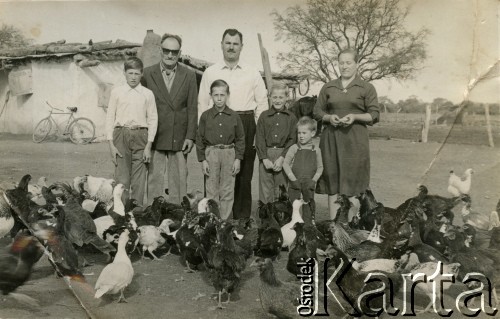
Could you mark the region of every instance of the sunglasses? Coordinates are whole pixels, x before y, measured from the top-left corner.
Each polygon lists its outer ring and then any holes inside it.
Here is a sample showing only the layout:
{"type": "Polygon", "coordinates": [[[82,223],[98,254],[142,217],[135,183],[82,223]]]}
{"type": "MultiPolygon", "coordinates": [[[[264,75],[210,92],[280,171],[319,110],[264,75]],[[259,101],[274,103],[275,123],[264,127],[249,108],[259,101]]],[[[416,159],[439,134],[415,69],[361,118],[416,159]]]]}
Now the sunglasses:
{"type": "Polygon", "coordinates": [[[181,50],[172,50],[164,48],[162,48],[162,50],[163,54],[168,55],[170,53],[174,56],[178,55],[180,51],[181,50]]]}

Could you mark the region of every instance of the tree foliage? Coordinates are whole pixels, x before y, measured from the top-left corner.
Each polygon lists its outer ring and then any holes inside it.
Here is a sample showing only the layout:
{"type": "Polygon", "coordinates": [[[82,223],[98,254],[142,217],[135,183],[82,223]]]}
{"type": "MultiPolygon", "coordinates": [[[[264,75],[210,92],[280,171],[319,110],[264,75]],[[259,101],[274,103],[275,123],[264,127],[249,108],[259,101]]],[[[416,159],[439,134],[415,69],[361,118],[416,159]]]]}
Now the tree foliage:
{"type": "Polygon", "coordinates": [[[421,66],[426,57],[425,43],[429,31],[423,28],[415,32],[408,32],[403,23],[409,12],[409,7],[402,8],[397,0],[308,0],[306,5],[289,7],[284,13],[272,12],[277,40],[283,40],[291,46],[292,50],[286,53],[281,53],[278,58],[283,67],[288,70],[303,73],[308,73],[312,79],[327,82],[340,76],[336,68],[338,52],[348,47],[356,49],[360,57],[359,64],[359,73],[362,78],[369,81],[385,78],[394,78],[400,80],[411,78],[421,66]]]}
{"type": "Polygon", "coordinates": [[[20,47],[25,46],[32,44],[32,40],[25,37],[21,30],[14,26],[10,25],[2,24],[0,31],[0,48],[4,49],[20,47]]]}

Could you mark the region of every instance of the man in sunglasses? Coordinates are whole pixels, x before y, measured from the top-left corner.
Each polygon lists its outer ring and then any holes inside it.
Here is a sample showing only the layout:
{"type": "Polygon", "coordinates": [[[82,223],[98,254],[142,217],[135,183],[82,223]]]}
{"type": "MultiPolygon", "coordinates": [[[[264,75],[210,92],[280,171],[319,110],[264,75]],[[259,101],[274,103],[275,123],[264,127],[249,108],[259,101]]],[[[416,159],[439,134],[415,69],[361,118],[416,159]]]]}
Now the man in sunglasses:
{"type": "Polygon", "coordinates": [[[241,51],[243,47],[243,35],[237,29],[226,29],[222,36],[221,47],[223,55],[223,61],[215,64],[206,69],[201,80],[198,102],[198,117],[211,106],[210,89],[212,82],[218,79],[223,79],[228,83],[231,93],[227,105],[239,114],[244,128],[245,138],[245,146],[244,157],[241,163],[240,173],[236,176],[235,185],[233,211],[233,219],[241,219],[250,217],[252,205],[251,185],[256,155],[256,150],[254,146],[254,142],[256,131],[256,123],[261,113],[269,108],[266,88],[260,72],[255,68],[239,61],[241,51]]]}
{"type": "Polygon", "coordinates": [[[148,203],[152,203],[155,197],[165,195],[165,190],[168,189],[170,203],[180,203],[187,192],[187,155],[193,148],[197,127],[197,99],[198,93],[195,72],[178,62],[181,52],[182,39],[178,35],[164,34],[161,40],[162,59],[159,63],[146,68],[142,80],[143,85],[154,92],[158,114],[158,128],[153,147],[152,159],[149,165],[148,182],[148,203]]]}

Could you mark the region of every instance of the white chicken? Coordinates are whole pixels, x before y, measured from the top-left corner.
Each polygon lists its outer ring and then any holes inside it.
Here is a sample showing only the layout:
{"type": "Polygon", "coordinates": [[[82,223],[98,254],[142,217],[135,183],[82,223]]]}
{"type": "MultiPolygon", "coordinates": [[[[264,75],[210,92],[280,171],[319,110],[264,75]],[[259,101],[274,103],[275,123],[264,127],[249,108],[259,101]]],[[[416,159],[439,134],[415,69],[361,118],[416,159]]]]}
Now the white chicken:
{"type": "Polygon", "coordinates": [[[296,232],[293,228],[296,223],[305,223],[301,215],[300,210],[301,206],[305,203],[302,199],[298,200],[295,200],[292,205],[293,209],[292,214],[292,218],[290,222],[286,224],[281,227],[281,231],[283,236],[283,243],[282,247],[290,247],[292,244],[296,236],[296,232]]]}
{"type": "Polygon", "coordinates": [[[208,212],[209,209],[208,204],[208,198],[203,198],[198,202],[197,211],[198,209],[198,213],[204,213],[208,212]]]}
{"type": "Polygon", "coordinates": [[[118,250],[113,262],[104,267],[96,283],[95,288],[96,292],[94,297],[99,298],[105,294],[116,294],[120,291],[120,296],[117,302],[127,302],[123,293],[124,289],[132,282],[134,271],[132,264],[125,250],[125,247],[129,239],[129,232],[126,228],[120,235],[118,243],[118,250]]]}
{"type": "Polygon", "coordinates": [[[87,183],[86,182],[87,187],[86,189],[91,197],[93,197],[98,200],[104,202],[109,207],[111,206],[113,199],[113,188],[116,182],[112,179],[107,179],[88,175],[86,179],[87,183]]]}
{"type": "Polygon", "coordinates": [[[473,171],[470,167],[464,173],[463,177],[461,178],[455,174],[453,170],[450,173],[448,184],[448,192],[455,196],[459,196],[465,194],[469,194],[471,187],[471,183],[473,171]]]}
{"type": "MultiPolygon", "coordinates": [[[[124,191],[124,187],[123,184],[118,184],[113,191],[113,200],[114,212],[122,216],[125,216],[125,209],[121,197],[124,191]]],[[[106,230],[110,227],[115,224],[113,218],[108,215],[93,219],[96,226],[97,231],[97,235],[101,238],[103,238],[103,234],[105,230],[106,230]]]]}
{"type": "Polygon", "coordinates": [[[169,226],[173,224],[173,220],[169,219],[164,219],[161,224],[157,227],[150,225],[146,225],[138,227],[139,243],[142,247],[142,259],[144,258],[144,254],[146,250],[153,256],[154,260],[162,260],[153,253],[156,249],[165,243],[165,238],[160,234],[170,234],[170,230],[169,226]]]}

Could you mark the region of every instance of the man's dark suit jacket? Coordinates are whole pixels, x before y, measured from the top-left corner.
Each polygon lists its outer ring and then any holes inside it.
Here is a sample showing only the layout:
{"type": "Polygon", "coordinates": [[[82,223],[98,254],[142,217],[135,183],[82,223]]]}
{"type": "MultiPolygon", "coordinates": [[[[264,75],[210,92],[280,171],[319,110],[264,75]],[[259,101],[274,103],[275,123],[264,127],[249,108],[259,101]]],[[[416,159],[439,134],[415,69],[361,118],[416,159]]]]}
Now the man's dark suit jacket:
{"type": "Polygon", "coordinates": [[[167,151],[181,151],[185,139],[195,140],[197,127],[197,106],[198,92],[195,72],[184,65],[178,64],[174,80],[170,92],[168,92],[164,79],[161,73],[160,63],[144,68],[144,73],[141,81],[142,85],[153,91],[155,98],[158,114],[158,128],[153,146],[153,149],[167,151]]]}

